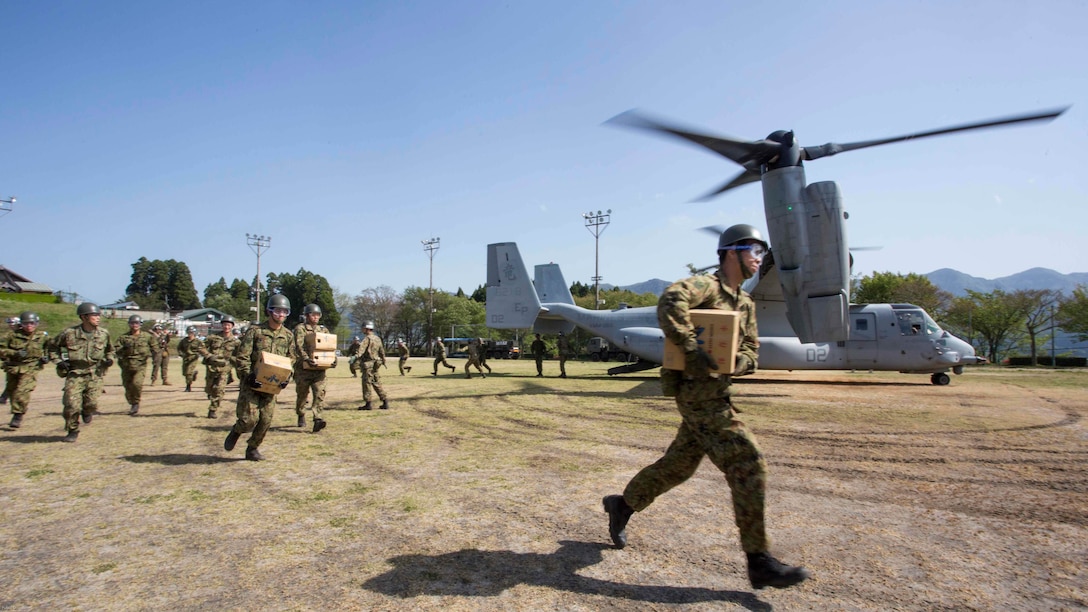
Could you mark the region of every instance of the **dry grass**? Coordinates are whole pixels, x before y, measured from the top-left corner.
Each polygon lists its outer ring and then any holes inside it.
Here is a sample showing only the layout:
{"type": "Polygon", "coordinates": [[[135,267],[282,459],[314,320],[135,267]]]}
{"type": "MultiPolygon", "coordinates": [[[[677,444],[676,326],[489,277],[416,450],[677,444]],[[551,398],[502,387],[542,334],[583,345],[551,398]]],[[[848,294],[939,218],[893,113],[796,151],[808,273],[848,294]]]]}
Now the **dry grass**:
{"type": "Polygon", "coordinates": [[[403,610],[794,609],[1074,609],[1088,606],[1088,471],[1084,416],[1088,408],[1088,374],[982,369],[954,379],[950,387],[929,386],[928,377],[854,373],[766,373],[737,386],[737,397],[770,462],[769,525],[781,558],[809,566],[815,578],[798,589],[750,593],[723,480],[710,464],[631,521],[629,548],[612,550],[599,500],[664,451],[679,421],[670,400],[660,397],[655,376],[606,377],[606,364],[569,364],[570,379],[534,378],[531,361],[492,361],[496,376],[465,381],[462,373],[431,378],[429,361],[416,360],[413,376],[383,375],[394,409],[359,413],[360,387],[344,368],[332,371],[327,430],[315,435],[294,427],[294,388],[286,391],[262,451],[270,460],[253,464],[221,448],[232,417],[209,421],[203,393],[183,393],[180,387],[146,387],[140,417],[127,417],[116,368],[110,373],[100,415],[74,445],[61,444],[60,379],[44,370],[23,429],[0,432],[5,469],[0,477],[1,609],[346,609],[403,610]]]}

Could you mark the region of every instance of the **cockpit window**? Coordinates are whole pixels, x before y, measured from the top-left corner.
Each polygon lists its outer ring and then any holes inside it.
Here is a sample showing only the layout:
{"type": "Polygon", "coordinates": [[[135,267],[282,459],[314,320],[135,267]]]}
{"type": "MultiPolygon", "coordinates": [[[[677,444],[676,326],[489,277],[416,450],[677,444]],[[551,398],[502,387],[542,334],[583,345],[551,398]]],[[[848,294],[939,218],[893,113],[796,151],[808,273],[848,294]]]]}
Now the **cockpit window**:
{"type": "Polygon", "coordinates": [[[896,314],[901,335],[912,336],[918,335],[933,336],[938,336],[941,332],[940,326],[921,309],[897,310],[896,314]]]}

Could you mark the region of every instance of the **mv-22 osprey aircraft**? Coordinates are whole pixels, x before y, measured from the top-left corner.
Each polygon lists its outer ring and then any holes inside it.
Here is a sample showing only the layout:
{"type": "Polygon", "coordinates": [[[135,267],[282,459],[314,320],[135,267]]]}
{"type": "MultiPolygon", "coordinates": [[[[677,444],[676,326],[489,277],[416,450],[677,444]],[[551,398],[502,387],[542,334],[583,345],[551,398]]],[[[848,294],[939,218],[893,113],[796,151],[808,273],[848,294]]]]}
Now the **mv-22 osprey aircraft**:
{"type": "MultiPolygon", "coordinates": [[[[775,131],[764,140],[750,141],[701,134],[669,126],[630,111],[609,120],[609,124],[633,127],[678,137],[704,147],[745,167],[743,171],[701,200],[751,182],[762,182],[766,218],[772,251],[764,270],[745,285],[759,305],[760,367],[766,369],[874,369],[930,373],[933,384],[949,384],[948,369],[959,375],[964,365],[982,362],[970,345],[942,330],[922,309],[912,305],[853,305],[849,303],[850,259],[844,223],[847,218],[838,184],[829,181],[807,184],[802,162],[858,149],[969,130],[1055,119],[1068,108],[1004,118],[876,140],[802,148],[791,131],[775,131]]],[[[610,373],[646,369],[662,362],[663,337],[651,308],[601,313],[573,307],[559,270],[538,267],[537,289],[533,292],[514,244],[488,245],[487,325],[497,328],[534,328],[542,333],[572,328],[575,323],[652,363],[643,367],[611,369],[610,373]]]]}

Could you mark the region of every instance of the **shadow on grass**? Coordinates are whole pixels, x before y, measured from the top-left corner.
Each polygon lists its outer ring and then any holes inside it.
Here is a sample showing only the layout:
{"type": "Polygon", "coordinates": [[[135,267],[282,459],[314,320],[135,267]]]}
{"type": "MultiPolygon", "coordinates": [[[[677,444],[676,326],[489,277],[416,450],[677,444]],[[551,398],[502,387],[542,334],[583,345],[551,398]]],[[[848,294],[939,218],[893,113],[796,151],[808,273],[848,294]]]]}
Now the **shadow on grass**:
{"type": "MultiPolygon", "coordinates": [[[[14,436],[4,436],[0,437],[0,441],[19,443],[24,444],[31,443],[60,442],[64,440],[65,436],[63,435],[52,436],[42,435],[16,435],[14,436]]],[[[14,431],[16,430],[8,428],[6,431],[14,431]]]]}
{"type": "Polygon", "coordinates": [[[146,455],[141,454],[137,455],[127,455],[119,458],[132,463],[155,463],[163,465],[203,465],[225,463],[231,463],[245,460],[241,457],[226,457],[211,455],[187,454],[176,454],[146,455]]]}
{"type": "Polygon", "coordinates": [[[469,549],[438,555],[401,555],[388,560],[395,568],[363,582],[363,588],[390,596],[404,598],[420,596],[457,596],[478,597],[497,596],[506,590],[522,584],[589,595],[652,603],[690,603],[720,601],[734,603],[750,610],[768,611],[773,608],[750,592],[669,586],[634,585],[580,576],[577,571],[603,561],[602,551],[612,547],[599,543],[560,541],[560,549],[550,554],[522,553],[469,549]]]}

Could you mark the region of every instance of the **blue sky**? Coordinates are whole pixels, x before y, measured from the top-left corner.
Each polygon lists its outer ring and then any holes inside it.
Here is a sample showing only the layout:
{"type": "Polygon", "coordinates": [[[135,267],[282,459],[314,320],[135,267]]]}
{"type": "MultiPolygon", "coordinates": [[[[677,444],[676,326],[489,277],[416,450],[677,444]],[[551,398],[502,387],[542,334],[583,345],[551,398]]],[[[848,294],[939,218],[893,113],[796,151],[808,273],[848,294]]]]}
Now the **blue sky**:
{"type": "Polygon", "coordinates": [[[803,145],[865,140],[1072,104],[1070,111],[1054,122],[879,147],[806,163],[809,181],[836,180],[844,191],[851,245],[881,245],[881,251],[858,253],[854,271],[929,272],[945,266],[990,279],[1042,265],[1064,273],[1088,271],[1088,201],[1083,157],[1088,129],[1087,3],[1079,1],[1009,2],[641,2],[26,2],[1,0],[0,197],[18,196],[14,211],[0,218],[0,263],[40,282],[105,303],[121,297],[138,257],[186,261],[199,291],[219,278],[251,278],[257,266],[244,234],[271,235],[261,272],[311,270],[350,295],[372,286],[427,286],[430,265],[420,241],[441,237],[433,268],[436,288],[471,291],[485,281],[486,243],[517,240],[527,263],[559,262],[568,281],[592,282],[595,244],[581,213],[612,209],[612,223],[600,237],[600,273],[608,284],[683,277],[687,263],[712,264],[715,241],[696,228],[747,221],[765,229],[759,186],[742,187],[710,202],[690,203],[739,170],[721,158],[681,143],[600,124],[631,107],[712,133],[758,139],[777,129],[794,129],[803,145]]]}

